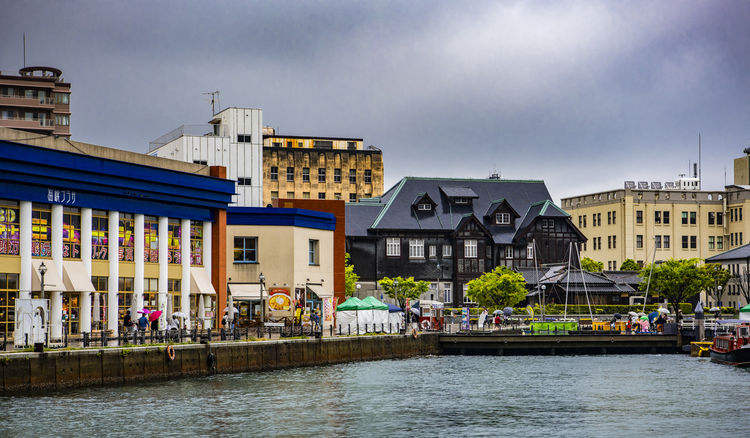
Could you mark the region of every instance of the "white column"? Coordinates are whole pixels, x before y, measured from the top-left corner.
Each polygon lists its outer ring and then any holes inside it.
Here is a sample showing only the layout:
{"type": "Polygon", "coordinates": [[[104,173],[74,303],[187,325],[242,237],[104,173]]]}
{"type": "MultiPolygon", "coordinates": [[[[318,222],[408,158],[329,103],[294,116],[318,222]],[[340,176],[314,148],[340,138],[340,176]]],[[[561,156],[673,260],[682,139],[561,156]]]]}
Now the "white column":
{"type": "MultiPolygon", "coordinates": [[[[91,279],[92,231],[92,209],[88,208],[81,208],[81,257],[87,276],[91,279]]],[[[91,327],[91,292],[82,291],[80,297],[80,311],[79,315],[80,321],[80,333],[90,333],[91,327]]]]}
{"type": "Polygon", "coordinates": [[[158,309],[163,312],[159,319],[159,329],[162,330],[166,327],[166,314],[167,308],[166,304],[168,297],[167,287],[168,281],[168,218],[160,216],[158,220],[158,246],[159,268],[158,291],[158,309]]]}
{"type": "Polygon", "coordinates": [[[109,211],[108,216],[109,221],[108,226],[109,230],[108,245],[109,272],[108,285],[107,316],[107,330],[112,330],[113,336],[118,336],[118,296],[119,274],[119,211],[109,211]]]}
{"type": "MultiPolygon", "coordinates": [[[[52,224],[51,241],[51,246],[52,260],[62,280],[63,274],[63,205],[56,204],[51,206],[51,220],[52,224]]],[[[52,291],[50,295],[50,338],[54,340],[62,339],[62,292],[58,291],[52,291]]]]}
{"type": "MultiPolygon", "coordinates": [[[[208,221],[203,221],[203,232],[202,259],[204,268],[210,282],[212,278],[212,222],[208,221]]],[[[196,310],[198,318],[198,321],[203,321],[203,326],[198,328],[209,329],[209,323],[205,318],[205,302],[203,307],[199,306],[196,310]],[[201,307],[204,312],[201,312],[201,307]]],[[[199,300],[206,300],[207,296],[201,296],[199,300]]]]}
{"type": "Polygon", "coordinates": [[[180,303],[181,311],[186,315],[185,322],[187,329],[191,328],[190,313],[190,298],[191,280],[190,271],[191,267],[190,240],[190,233],[191,223],[189,219],[181,219],[181,239],[180,243],[181,255],[181,298],[180,303]]]}
{"type": "Polygon", "coordinates": [[[133,302],[135,308],[130,310],[132,315],[136,315],[136,312],[143,308],[144,274],[144,259],[145,255],[144,232],[144,214],[136,214],[134,227],[135,229],[134,257],[135,265],[134,292],[133,302]]]}
{"type": "Polygon", "coordinates": [[[31,298],[32,276],[32,202],[26,201],[20,201],[20,236],[19,249],[21,261],[19,284],[19,298],[26,299],[31,298]]]}

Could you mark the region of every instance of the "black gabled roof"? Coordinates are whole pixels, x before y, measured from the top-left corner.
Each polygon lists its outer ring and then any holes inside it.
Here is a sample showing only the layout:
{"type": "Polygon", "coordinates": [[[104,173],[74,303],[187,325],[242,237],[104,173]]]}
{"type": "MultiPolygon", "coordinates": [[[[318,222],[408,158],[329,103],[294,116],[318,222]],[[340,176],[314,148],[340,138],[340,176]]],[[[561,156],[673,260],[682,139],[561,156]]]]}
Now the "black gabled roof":
{"type": "MultiPolygon", "coordinates": [[[[549,200],[545,200],[534,203],[530,206],[523,217],[520,225],[516,229],[516,238],[521,238],[526,229],[538,218],[553,218],[557,217],[561,218],[570,219],[570,215],[559,207],[549,200]]],[[[571,223],[571,227],[578,235],[582,240],[586,240],[585,236],[571,223]]]]}
{"type": "MultiPolygon", "coordinates": [[[[466,214],[471,214],[478,218],[483,218],[486,211],[495,200],[503,199],[516,212],[529,210],[529,206],[544,201],[551,201],[551,197],[543,181],[533,180],[463,179],[405,177],[373,203],[364,200],[346,205],[347,223],[347,236],[360,235],[363,229],[368,229],[372,232],[380,230],[405,230],[454,231],[466,214]],[[476,196],[471,204],[457,205],[450,201],[443,189],[451,187],[469,188],[476,196]],[[410,207],[421,192],[427,195],[436,203],[433,215],[419,215],[410,207]],[[377,214],[372,218],[372,211],[379,205],[377,214]]],[[[496,243],[511,243],[516,229],[508,226],[485,225],[496,243]]],[[[460,193],[465,196],[465,191],[452,191],[448,189],[451,194],[460,193]]]]}
{"type": "Polygon", "coordinates": [[[412,204],[412,206],[416,208],[418,204],[424,203],[423,200],[430,204],[434,207],[438,205],[437,204],[427,193],[418,193],[412,204]]]}
{"type": "Polygon", "coordinates": [[[521,215],[503,198],[496,200],[492,201],[488,207],[484,217],[489,217],[493,215],[498,208],[502,205],[507,206],[513,216],[514,215],[517,219],[521,215]]]}
{"type": "Polygon", "coordinates": [[[440,185],[440,190],[449,198],[456,198],[460,197],[467,198],[476,198],[480,197],[474,192],[471,187],[465,186],[440,185]]]}
{"type": "Polygon", "coordinates": [[[746,244],[736,248],[726,251],[715,256],[710,257],[704,260],[707,263],[718,263],[732,261],[746,261],[750,260],[750,244],[746,244]]]}

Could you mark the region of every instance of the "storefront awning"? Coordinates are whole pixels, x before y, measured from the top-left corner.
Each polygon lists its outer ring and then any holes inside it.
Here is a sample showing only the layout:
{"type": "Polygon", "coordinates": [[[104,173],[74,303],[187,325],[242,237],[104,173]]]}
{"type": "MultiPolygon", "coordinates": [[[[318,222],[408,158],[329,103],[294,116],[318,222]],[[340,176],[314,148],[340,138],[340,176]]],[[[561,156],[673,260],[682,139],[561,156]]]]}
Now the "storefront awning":
{"type": "Polygon", "coordinates": [[[326,289],[321,285],[313,285],[309,284],[308,283],[307,288],[315,294],[321,299],[326,298],[330,298],[334,295],[326,289]]]}
{"type": "Polygon", "coordinates": [[[190,294],[195,295],[199,294],[202,295],[217,295],[204,268],[196,267],[191,267],[190,271],[191,273],[191,281],[190,294]]]}
{"type": "Polygon", "coordinates": [[[44,279],[44,286],[45,292],[56,291],[64,291],[65,287],[53,261],[49,259],[32,259],[32,291],[40,291],[41,280],[39,270],[40,265],[44,262],[44,264],[47,269],[44,279]]]}
{"type": "Polygon", "coordinates": [[[79,261],[63,261],[63,279],[65,288],[67,292],[95,292],[90,276],[86,272],[83,262],[79,261]]]}
{"type": "Polygon", "coordinates": [[[237,283],[233,284],[229,284],[228,286],[232,299],[237,300],[260,300],[260,284],[256,283],[237,283]]]}

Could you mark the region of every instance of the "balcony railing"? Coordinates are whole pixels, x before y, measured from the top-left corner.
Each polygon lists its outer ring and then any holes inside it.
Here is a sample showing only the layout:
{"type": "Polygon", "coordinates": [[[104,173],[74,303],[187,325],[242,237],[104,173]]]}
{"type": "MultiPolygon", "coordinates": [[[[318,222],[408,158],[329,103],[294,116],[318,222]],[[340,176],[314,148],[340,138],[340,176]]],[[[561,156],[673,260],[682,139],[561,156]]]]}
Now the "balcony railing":
{"type": "Polygon", "coordinates": [[[22,117],[13,117],[5,116],[0,118],[0,126],[6,126],[8,125],[1,122],[6,121],[11,121],[15,123],[20,122],[28,122],[26,123],[18,124],[26,127],[30,127],[38,123],[42,127],[55,127],[54,119],[30,119],[22,117]]]}
{"type": "Polygon", "coordinates": [[[17,95],[0,94],[0,98],[11,99],[16,99],[29,101],[29,105],[33,102],[35,105],[36,103],[44,105],[54,105],[54,98],[50,97],[38,98],[40,97],[29,97],[17,95]]]}

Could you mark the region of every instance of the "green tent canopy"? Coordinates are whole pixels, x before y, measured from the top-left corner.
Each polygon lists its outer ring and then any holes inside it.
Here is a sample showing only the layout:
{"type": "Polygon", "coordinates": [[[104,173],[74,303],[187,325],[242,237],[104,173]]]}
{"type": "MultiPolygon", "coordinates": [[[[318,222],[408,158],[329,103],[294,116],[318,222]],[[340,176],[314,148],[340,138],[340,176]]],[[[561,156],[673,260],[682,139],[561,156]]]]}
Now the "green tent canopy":
{"type": "Polygon", "coordinates": [[[374,297],[368,296],[361,300],[361,303],[367,305],[366,309],[379,310],[389,310],[389,307],[385,304],[381,302],[374,297]]]}
{"type": "Polygon", "coordinates": [[[355,297],[351,297],[341,304],[337,306],[336,310],[337,312],[342,311],[350,311],[365,310],[371,308],[367,304],[363,304],[362,301],[355,297]]]}
{"type": "Polygon", "coordinates": [[[738,311],[743,312],[750,312],[750,304],[747,305],[739,309],[741,310],[738,311]]]}

